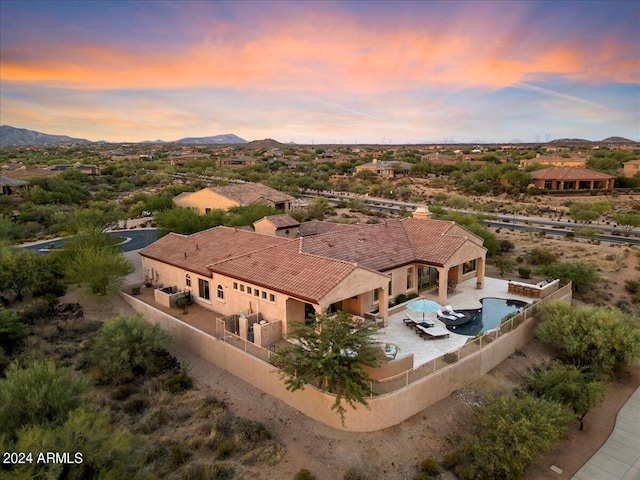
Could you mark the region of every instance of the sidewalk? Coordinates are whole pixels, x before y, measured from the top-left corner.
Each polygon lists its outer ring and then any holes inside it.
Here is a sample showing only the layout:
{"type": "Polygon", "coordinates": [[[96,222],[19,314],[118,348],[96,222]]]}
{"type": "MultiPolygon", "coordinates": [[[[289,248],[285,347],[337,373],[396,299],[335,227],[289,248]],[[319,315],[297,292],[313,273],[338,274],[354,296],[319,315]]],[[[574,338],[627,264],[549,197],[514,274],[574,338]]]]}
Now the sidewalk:
{"type": "Polygon", "coordinates": [[[640,388],[638,388],[620,410],[617,416],[613,432],[604,444],[571,479],[573,480],[640,480],[640,388]]]}

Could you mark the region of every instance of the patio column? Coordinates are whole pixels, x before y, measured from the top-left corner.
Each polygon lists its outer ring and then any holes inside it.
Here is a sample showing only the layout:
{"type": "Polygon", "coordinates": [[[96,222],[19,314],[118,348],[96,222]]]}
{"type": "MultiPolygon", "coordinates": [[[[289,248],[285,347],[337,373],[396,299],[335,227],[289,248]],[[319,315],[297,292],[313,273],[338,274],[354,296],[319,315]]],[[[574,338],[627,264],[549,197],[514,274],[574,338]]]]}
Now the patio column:
{"type": "Polygon", "coordinates": [[[378,313],[383,319],[383,325],[387,327],[388,321],[387,323],[388,317],[388,303],[387,288],[378,288],[378,313]]]}
{"type": "Polygon", "coordinates": [[[446,305],[447,301],[448,276],[448,268],[444,267],[436,267],[439,274],[438,289],[438,302],[441,305],[446,305]]]}
{"type": "Polygon", "coordinates": [[[476,272],[476,276],[477,288],[481,289],[484,288],[485,268],[485,258],[483,257],[479,257],[476,263],[477,267],[476,272]]]}

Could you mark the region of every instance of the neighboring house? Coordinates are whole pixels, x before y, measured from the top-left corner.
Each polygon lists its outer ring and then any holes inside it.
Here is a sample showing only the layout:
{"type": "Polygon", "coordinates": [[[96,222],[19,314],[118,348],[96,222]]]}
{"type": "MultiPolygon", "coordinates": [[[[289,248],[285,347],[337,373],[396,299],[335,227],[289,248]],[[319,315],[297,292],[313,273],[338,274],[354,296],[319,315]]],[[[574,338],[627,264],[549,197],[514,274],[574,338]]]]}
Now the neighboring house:
{"type": "Polygon", "coordinates": [[[521,159],[519,163],[519,168],[524,168],[531,165],[543,165],[561,167],[579,167],[583,168],[586,167],[586,158],[574,157],[567,158],[559,155],[541,156],[538,154],[536,158],[528,159],[521,159]]]}
{"type": "Polygon", "coordinates": [[[381,178],[393,178],[398,174],[408,174],[411,167],[411,163],[396,161],[382,161],[375,158],[372,162],[366,163],[355,167],[355,172],[356,174],[362,171],[369,171],[374,173],[381,178]]]}
{"type": "Polygon", "coordinates": [[[91,175],[99,175],[101,169],[97,165],[87,164],[83,164],[78,162],[71,165],[66,164],[62,165],[56,165],[46,168],[53,172],[60,172],[65,171],[71,169],[77,169],[86,174],[91,175]]]}
{"type": "Polygon", "coordinates": [[[632,161],[625,162],[623,165],[623,175],[626,177],[632,177],[635,175],[640,173],[640,160],[630,160],[632,161]]]}
{"type": "MultiPolygon", "coordinates": [[[[482,239],[452,221],[428,220],[406,218],[373,225],[343,225],[328,232],[292,239],[226,227],[218,227],[187,236],[171,233],[140,251],[145,283],[170,289],[192,291],[191,298],[203,306],[225,316],[260,313],[261,318],[271,323],[281,322],[277,336],[270,337],[273,343],[286,336],[291,322],[302,322],[309,314],[340,310],[362,316],[372,311],[386,321],[388,300],[398,295],[438,288],[439,302],[444,305],[451,285],[476,276],[478,288],[483,288],[486,252],[482,239]]],[[[259,220],[255,224],[270,223],[278,229],[277,224],[293,223],[284,218],[259,220]]],[[[260,346],[270,346],[264,340],[260,346]]],[[[249,333],[240,329],[241,336],[249,333]]]]}
{"type": "Polygon", "coordinates": [[[615,177],[610,175],[599,172],[577,167],[550,167],[545,169],[531,172],[532,182],[535,187],[551,190],[584,190],[607,189],[612,189],[614,186],[615,177]]]}
{"type": "Polygon", "coordinates": [[[268,235],[289,238],[296,238],[300,236],[299,231],[300,223],[294,218],[287,214],[277,215],[267,216],[253,223],[255,232],[268,235]]]}
{"type": "Polygon", "coordinates": [[[0,176],[0,195],[16,195],[23,194],[26,190],[28,183],[27,181],[6,177],[4,176],[0,176]]]}
{"type": "Polygon", "coordinates": [[[235,168],[239,168],[256,165],[256,158],[249,156],[242,156],[238,157],[228,157],[220,158],[216,161],[217,167],[235,168]]]}
{"type": "Polygon", "coordinates": [[[205,188],[196,192],[185,192],[175,197],[173,201],[176,205],[193,209],[199,213],[203,214],[215,209],[221,209],[225,210],[237,206],[245,206],[257,202],[265,203],[285,212],[290,211],[295,203],[295,198],[287,194],[258,183],[245,183],[225,186],[205,188]]]}

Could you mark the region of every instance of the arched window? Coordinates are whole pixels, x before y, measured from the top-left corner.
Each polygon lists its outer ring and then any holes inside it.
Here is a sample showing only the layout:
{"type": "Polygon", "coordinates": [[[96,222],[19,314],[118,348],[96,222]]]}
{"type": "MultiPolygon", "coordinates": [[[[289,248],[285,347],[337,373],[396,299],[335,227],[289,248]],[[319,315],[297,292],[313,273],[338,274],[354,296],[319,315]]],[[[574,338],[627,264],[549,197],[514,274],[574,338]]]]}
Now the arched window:
{"type": "Polygon", "coordinates": [[[224,298],[224,291],[222,286],[220,285],[218,285],[217,288],[217,298],[223,300],[224,298]]]}
{"type": "Polygon", "coordinates": [[[186,274],[185,281],[187,287],[191,287],[191,278],[189,274],[186,274]]]}

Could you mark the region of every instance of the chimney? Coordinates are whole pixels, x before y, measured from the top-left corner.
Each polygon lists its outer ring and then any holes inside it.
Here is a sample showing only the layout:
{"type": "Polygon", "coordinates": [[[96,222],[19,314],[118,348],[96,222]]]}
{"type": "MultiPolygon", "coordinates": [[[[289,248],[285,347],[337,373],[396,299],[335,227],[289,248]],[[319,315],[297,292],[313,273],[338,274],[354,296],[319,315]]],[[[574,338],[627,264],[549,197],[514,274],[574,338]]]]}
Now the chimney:
{"type": "Polygon", "coordinates": [[[427,206],[418,206],[414,212],[412,214],[412,218],[414,218],[424,220],[430,219],[432,215],[427,206]]]}

